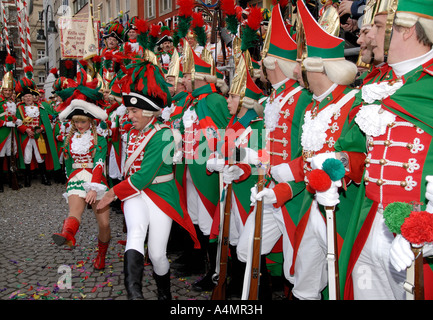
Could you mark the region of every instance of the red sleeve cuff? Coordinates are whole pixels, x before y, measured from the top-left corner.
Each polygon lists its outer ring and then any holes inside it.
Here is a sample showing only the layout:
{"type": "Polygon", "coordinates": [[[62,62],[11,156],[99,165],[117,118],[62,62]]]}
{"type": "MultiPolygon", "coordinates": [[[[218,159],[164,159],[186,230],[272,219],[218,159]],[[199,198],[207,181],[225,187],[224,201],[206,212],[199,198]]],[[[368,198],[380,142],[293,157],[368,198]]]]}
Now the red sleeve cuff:
{"type": "Polygon", "coordinates": [[[233,182],[237,183],[241,182],[247,179],[251,174],[251,166],[247,164],[239,163],[235,165],[237,166],[243,170],[244,172],[239,178],[233,182]]]}
{"type": "Polygon", "coordinates": [[[364,170],[366,154],[359,152],[344,152],[348,155],[349,161],[349,172],[346,172],[346,176],[356,183],[358,184],[361,183],[364,170]]]}
{"type": "Polygon", "coordinates": [[[293,195],[292,190],[290,185],[286,183],[278,183],[273,189],[277,199],[277,202],[273,204],[275,208],[278,208],[284,205],[288,200],[292,199],[293,195]]]}
{"type": "Polygon", "coordinates": [[[304,162],[302,157],[298,157],[288,163],[293,175],[295,179],[295,182],[299,182],[304,181],[304,170],[303,165],[304,167],[304,162]]]}
{"type": "Polygon", "coordinates": [[[140,194],[141,190],[137,189],[131,182],[129,177],[128,179],[124,180],[113,187],[113,190],[117,197],[122,201],[128,200],[129,199],[140,194]]]}

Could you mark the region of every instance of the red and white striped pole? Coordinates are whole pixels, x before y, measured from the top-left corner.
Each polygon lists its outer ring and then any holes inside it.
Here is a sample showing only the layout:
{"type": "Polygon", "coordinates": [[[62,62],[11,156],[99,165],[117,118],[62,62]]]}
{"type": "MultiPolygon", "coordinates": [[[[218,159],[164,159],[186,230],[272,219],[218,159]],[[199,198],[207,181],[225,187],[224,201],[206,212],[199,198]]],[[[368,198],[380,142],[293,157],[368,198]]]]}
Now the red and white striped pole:
{"type": "Polygon", "coordinates": [[[4,28],[3,32],[6,46],[7,53],[10,54],[10,46],[9,37],[7,20],[6,16],[6,12],[4,4],[4,1],[1,1],[1,9],[3,13],[3,22],[4,28]]]}
{"type": "Polygon", "coordinates": [[[24,8],[25,26],[25,30],[27,45],[28,57],[29,65],[32,66],[33,66],[33,61],[31,45],[30,31],[29,20],[29,15],[27,9],[27,3],[28,2],[24,1],[24,8]]]}
{"type": "Polygon", "coordinates": [[[27,58],[27,54],[25,42],[23,26],[22,22],[23,6],[21,0],[17,0],[18,11],[17,14],[18,22],[19,26],[20,40],[22,55],[23,64],[23,68],[24,68],[29,65],[28,62],[27,58]]]}

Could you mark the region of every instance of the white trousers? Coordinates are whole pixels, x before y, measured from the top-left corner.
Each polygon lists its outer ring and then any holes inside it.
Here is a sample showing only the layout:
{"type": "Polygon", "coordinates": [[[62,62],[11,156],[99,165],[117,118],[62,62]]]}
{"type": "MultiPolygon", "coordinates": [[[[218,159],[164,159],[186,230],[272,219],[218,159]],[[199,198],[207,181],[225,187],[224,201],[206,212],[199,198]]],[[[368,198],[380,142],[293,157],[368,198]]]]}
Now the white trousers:
{"type": "Polygon", "coordinates": [[[326,258],[327,252],[327,247],[326,224],[323,215],[320,213],[317,202],[313,200],[309,217],[307,223],[297,254],[294,271],[294,287],[292,291],[293,295],[299,299],[304,300],[321,300],[321,292],[327,285],[327,262],[326,258]]]}
{"type": "Polygon", "coordinates": [[[30,138],[25,148],[24,153],[24,163],[26,164],[30,164],[33,156],[33,153],[37,162],[38,163],[43,163],[44,161],[41,156],[39,152],[38,147],[34,138],[30,138]]]}
{"type": "MultiPolygon", "coordinates": [[[[0,151],[0,157],[11,156],[11,144],[12,134],[10,133],[7,138],[6,141],[6,142],[3,147],[0,151]]],[[[14,149],[16,152],[17,148],[16,143],[14,141],[14,149]]]]}
{"type": "Polygon", "coordinates": [[[127,230],[127,241],[125,251],[132,249],[136,250],[144,255],[144,244],[148,232],[148,254],[153,266],[153,269],[156,274],[161,276],[166,274],[169,270],[169,263],[166,252],[167,245],[171,229],[172,219],[160,209],[156,205],[143,191],[141,194],[125,201],[124,204],[124,213],[127,230]]]}
{"type": "MultiPolygon", "coordinates": [[[[292,281],[294,280],[290,277],[290,270],[293,259],[293,248],[287,233],[283,217],[281,208],[275,208],[272,204],[263,206],[262,227],[261,255],[265,255],[271,252],[277,241],[283,236],[283,253],[284,259],[283,268],[284,274],[287,280],[292,281]]],[[[237,251],[238,259],[243,262],[247,262],[251,258],[248,254],[249,248],[252,244],[255,226],[255,209],[248,217],[241,235],[240,235],[237,247],[237,251]]]]}
{"type": "Polygon", "coordinates": [[[211,230],[213,218],[207,210],[200,197],[193,183],[190,172],[187,166],[186,181],[186,189],[187,209],[192,221],[193,225],[198,225],[201,231],[205,236],[209,236],[211,230]]]}
{"type": "Polygon", "coordinates": [[[380,208],[376,213],[370,233],[352,272],[354,295],[354,300],[403,300],[407,297],[403,288],[403,284],[406,279],[406,269],[398,273],[390,263],[389,253],[394,236],[385,224],[382,213],[383,209],[380,208]]]}

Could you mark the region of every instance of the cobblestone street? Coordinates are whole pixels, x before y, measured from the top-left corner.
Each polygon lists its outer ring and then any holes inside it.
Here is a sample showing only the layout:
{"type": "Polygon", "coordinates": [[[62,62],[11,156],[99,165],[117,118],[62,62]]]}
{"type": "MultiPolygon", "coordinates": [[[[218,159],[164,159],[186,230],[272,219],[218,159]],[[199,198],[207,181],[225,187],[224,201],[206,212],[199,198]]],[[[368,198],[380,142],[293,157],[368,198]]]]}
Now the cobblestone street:
{"type": "MultiPolygon", "coordinates": [[[[35,176],[31,188],[22,188],[15,192],[6,185],[0,198],[0,300],[49,300],[53,299],[68,300],[127,300],[123,282],[123,255],[124,245],[117,242],[126,239],[126,235],[123,231],[123,216],[112,211],[111,218],[112,239],[107,254],[105,270],[94,270],[92,262],[97,253],[97,224],[93,212],[88,208],[84,214],[81,225],[76,237],[77,245],[73,250],[57,246],[52,240],[51,235],[55,232],[60,232],[63,220],[68,214],[67,204],[61,193],[66,192],[63,185],[54,183],[50,186],[42,185],[35,176]],[[70,290],[66,281],[62,281],[59,287],[57,283],[68,275],[68,271],[71,276],[70,290]]],[[[199,276],[180,278],[172,277],[171,282],[173,299],[182,300],[208,300],[211,292],[196,292],[190,289],[191,285],[199,276]]],[[[156,286],[152,276],[152,265],[147,265],[143,279],[143,292],[146,299],[157,300],[156,286]]],[[[169,258],[174,259],[174,255],[170,253],[169,258]]]]}

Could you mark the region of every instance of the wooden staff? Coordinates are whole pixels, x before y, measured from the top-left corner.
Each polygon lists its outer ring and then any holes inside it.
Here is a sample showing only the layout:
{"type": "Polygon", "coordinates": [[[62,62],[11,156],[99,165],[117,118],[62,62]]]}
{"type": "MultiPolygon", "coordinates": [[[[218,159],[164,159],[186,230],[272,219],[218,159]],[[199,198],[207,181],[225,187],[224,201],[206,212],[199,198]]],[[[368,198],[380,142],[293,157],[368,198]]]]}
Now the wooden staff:
{"type": "MultiPolygon", "coordinates": [[[[253,243],[252,261],[251,268],[251,275],[249,293],[248,300],[258,300],[259,283],[260,275],[261,246],[262,234],[263,205],[263,201],[256,201],[255,225],[253,243]]],[[[266,166],[258,166],[258,173],[257,194],[263,190],[265,181],[266,166]]]]}
{"type": "Polygon", "coordinates": [[[328,275],[329,297],[330,300],[340,300],[340,285],[339,276],[338,255],[337,234],[336,230],[335,207],[333,206],[327,206],[325,207],[327,226],[327,242],[328,250],[327,254],[328,268],[328,275]]]}
{"type": "MultiPolygon", "coordinates": [[[[213,276],[217,282],[213,290],[211,300],[225,300],[226,298],[227,269],[229,246],[230,218],[231,213],[232,193],[232,183],[227,185],[225,198],[224,213],[222,219],[223,219],[222,224],[221,241],[219,261],[219,272],[213,276]]],[[[232,165],[232,161],[229,161],[229,167],[233,166],[232,165]]]]}

